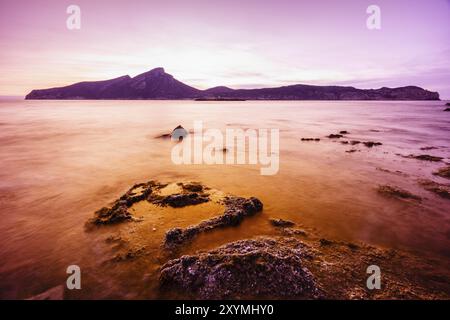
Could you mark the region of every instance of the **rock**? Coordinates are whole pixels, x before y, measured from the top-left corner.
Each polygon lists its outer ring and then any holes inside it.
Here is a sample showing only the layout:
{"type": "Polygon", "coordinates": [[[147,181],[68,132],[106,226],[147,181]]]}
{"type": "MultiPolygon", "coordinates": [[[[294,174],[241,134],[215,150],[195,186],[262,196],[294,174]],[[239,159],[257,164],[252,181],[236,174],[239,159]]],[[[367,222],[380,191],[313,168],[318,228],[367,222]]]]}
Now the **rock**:
{"type": "Polygon", "coordinates": [[[425,151],[437,149],[439,148],[437,147],[429,146],[431,147],[421,147],[420,150],[425,151]]]}
{"type": "Polygon", "coordinates": [[[136,184],[131,188],[123,195],[117,200],[113,203],[111,207],[104,207],[94,213],[94,218],[92,218],[85,224],[88,228],[93,225],[103,225],[119,223],[121,222],[134,220],[133,216],[128,212],[128,208],[132,206],[135,203],[147,199],[151,195],[152,191],[152,187],[158,185],[153,181],[149,181],[151,182],[136,184]]]}
{"type": "Polygon", "coordinates": [[[359,150],[354,149],[351,149],[349,150],[344,151],[348,153],[353,153],[359,150]]]}
{"type": "Polygon", "coordinates": [[[164,246],[169,249],[172,249],[191,240],[199,233],[211,231],[217,228],[220,228],[239,225],[245,217],[251,216],[262,210],[263,205],[259,199],[253,197],[248,199],[237,197],[227,197],[225,200],[225,211],[221,216],[203,221],[197,225],[188,227],[184,229],[176,228],[172,229],[167,232],[165,237],[164,246]]]}
{"type": "Polygon", "coordinates": [[[320,297],[313,275],[303,264],[304,252],[302,243],[293,239],[289,244],[269,238],[261,238],[254,240],[243,240],[230,243],[216,249],[203,253],[182,257],[168,262],[161,267],[160,280],[161,288],[174,290],[195,299],[231,299],[254,298],[302,298],[311,299],[320,297]]]}
{"type": "Polygon", "coordinates": [[[291,226],[295,225],[295,223],[287,220],[279,219],[274,219],[272,218],[269,220],[272,225],[276,227],[291,227],[291,226]]]}
{"type": "Polygon", "coordinates": [[[316,142],[320,141],[320,138],[301,138],[301,141],[316,141],[316,142]]]}
{"type": "Polygon", "coordinates": [[[112,261],[117,262],[130,261],[135,259],[145,254],[145,247],[139,247],[141,248],[133,249],[128,249],[126,252],[117,254],[113,257],[112,261]]]}
{"type": "Polygon", "coordinates": [[[286,228],[282,228],[283,234],[287,236],[293,236],[298,235],[306,237],[307,235],[306,231],[305,231],[301,229],[289,228],[290,227],[286,228]]]}
{"type": "Polygon", "coordinates": [[[420,197],[413,194],[408,191],[400,189],[400,188],[387,185],[382,185],[378,187],[378,192],[382,194],[387,196],[405,199],[410,199],[419,200],[420,202],[421,198],[420,197]]]}
{"type": "Polygon", "coordinates": [[[126,206],[114,206],[111,208],[104,207],[94,213],[95,217],[87,223],[98,225],[102,225],[113,224],[121,222],[128,220],[132,220],[132,216],[128,211],[126,206]]]}
{"type": "Polygon", "coordinates": [[[443,111],[447,112],[450,111],[450,108],[443,109],[445,110],[443,111]]]}
{"type": "Polygon", "coordinates": [[[349,144],[354,145],[359,144],[362,142],[355,140],[353,140],[349,142],[351,143],[349,144]]]}
{"type": "Polygon", "coordinates": [[[358,250],[360,248],[357,244],[351,243],[347,243],[346,245],[352,250],[358,250]]]}
{"type": "Polygon", "coordinates": [[[423,179],[422,179],[417,182],[426,190],[432,192],[438,195],[443,198],[450,199],[450,186],[448,185],[438,183],[431,180],[423,179]]]}
{"type": "Polygon", "coordinates": [[[349,144],[349,141],[341,141],[341,144],[349,144]]]}
{"type": "Polygon", "coordinates": [[[445,178],[450,179],[450,166],[448,166],[438,169],[438,171],[432,173],[435,175],[445,178]]]}
{"type": "Polygon", "coordinates": [[[190,133],[180,125],[179,125],[174,129],[173,130],[171,134],[171,139],[174,141],[181,141],[190,133]]]}
{"type": "Polygon", "coordinates": [[[319,240],[320,245],[323,246],[328,246],[332,244],[333,244],[333,242],[329,240],[323,238],[319,240]]]}
{"type": "Polygon", "coordinates": [[[182,183],[180,184],[183,189],[183,190],[193,192],[202,192],[203,190],[203,186],[199,183],[193,182],[191,183],[184,184],[182,183]]]}
{"type": "Polygon", "coordinates": [[[344,135],[345,134],[349,134],[349,132],[345,130],[341,131],[338,133],[344,135]]]}
{"type": "Polygon", "coordinates": [[[446,106],[450,106],[450,102],[448,102],[447,101],[446,106]]]}
{"type": "Polygon", "coordinates": [[[189,192],[191,193],[185,193],[175,194],[169,195],[165,197],[160,201],[158,203],[162,205],[168,205],[174,208],[179,208],[191,205],[195,205],[210,201],[209,200],[209,197],[193,192],[189,192]]]}
{"type": "Polygon", "coordinates": [[[344,136],[341,134],[331,134],[327,136],[328,138],[333,139],[337,138],[341,138],[344,136]]]}
{"type": "Polygon", "coordinates": [[[420,160],[426,161],[439,162],[444,159],[441,157],[428,155],[422,154],[424,155],[414,155],[410,154],[412,155],[404,156],[402,157],[408,158],[420,160]]]}
{"type": "Polygon", "coordinates": [[[379,142],[367,141],[369,142],[363,142],[363,143],[366,147],[371,148],[374,146],[378,146],[383,144],[379,142]]]}

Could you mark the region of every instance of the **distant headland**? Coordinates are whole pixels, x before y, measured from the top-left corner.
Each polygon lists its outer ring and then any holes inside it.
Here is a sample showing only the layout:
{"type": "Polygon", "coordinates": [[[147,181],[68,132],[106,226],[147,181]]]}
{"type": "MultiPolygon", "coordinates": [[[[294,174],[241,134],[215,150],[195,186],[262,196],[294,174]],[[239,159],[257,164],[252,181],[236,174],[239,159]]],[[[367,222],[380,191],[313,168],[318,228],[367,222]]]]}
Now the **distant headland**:
{"type": "Polygon", "coordinates": [[[349,86],[321,86],[300,84],[270,88],[248,89],[233,89],[222,86],[212,88],[205,90],[200,90],[185,84],[177,80],[171,75],[166,73],[163,68],[156,68],[132,78],[128,75],[109,80],[82,82],[63,87],[33,90],[24,99],[48,99],[75,100],[79,99],[106,100],[149,100],[194,99],[198,101],[231,101],[254,100],[439,100],[439,93],[426,90],[416,86],[408,86],[395,88],[359,89],[349,86]]]}

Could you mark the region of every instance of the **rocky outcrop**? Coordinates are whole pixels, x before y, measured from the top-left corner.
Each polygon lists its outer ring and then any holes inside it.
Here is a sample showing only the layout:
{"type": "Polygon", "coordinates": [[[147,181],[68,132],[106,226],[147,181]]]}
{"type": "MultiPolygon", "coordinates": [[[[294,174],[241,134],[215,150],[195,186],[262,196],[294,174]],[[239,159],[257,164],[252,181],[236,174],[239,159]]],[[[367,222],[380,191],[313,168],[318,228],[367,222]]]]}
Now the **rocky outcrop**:
{"type": "Polygon", "coordinates": [[[161,267],[160,280],[162,289],[173,289],[183,293],[189,297],[205,299],[276,298],[296,298],[311,299],[316,298],[320,295],[312,274],[304,265],[303,260],[305,256],[303,244],[292,238],[290,242],[266,238],[262,238],[254,240],[244,240],[230,243],[211,251],[194,255],[186,256],[168,262],[161,267]]]}
{"type": "Polygon", "coordinates": [[[187,99],[233,101],[250,100],[439,100],[439,93],[431,92],[416,86],[410,86],[397,88],[359,89],[353,87],[333,86],[317,86],[300,84],[273,88],[251,89],[233,89],[221,86],[205,90],[200,90],[185,84],[175,79],[172,75],[165,73],[164,68],[156,68],[132,78],[128,75],[110,80],[100,81],[82,82],[63,87],[30,91],[25,99],[127,99],[131,100],[138,99],[187,99]]]}
{"type": "Polygon", "coordinates": [[[263,207],[262,202],[256,198],[253,197],[248,199],[237,197],[228,197],[224,199],[225,206],[225,210],[222,215],[202,222],[197,225],[188,227],[187,229],[176,228],[169,230],[166,234],[164,244],[166,248],[172,249],[191,240],[197,235],[203,232],[207,232],[219,228],[239,225],[245,217],[251,216],[261,211],[263,207]]]}
{"type": "Polygon", "coordinates": [[[204,192],[204,187],[199,184],[180,184],[181,188],[181,192],[167,195],[161,195],[158,191],[168,185],[153,181],[136,184],[117,200],[113,202],[111,206],[102,208],[94,213],[94,217],[88,220],[86,227],[91,227],[97,225],[106,225],[135,220],[128,209],[134,204],[141,201],[146,201],[161,206],[169,206],[175,208],[179,208],[192,205],[197,205],[209,201],[209,195],[204,192]]]}
{"type": "Polygon", "coordinates": [[[103,225],[119,223],[125,221],[129,221],[133,220],[132,215],[128,212],[128,208],[132,206],[136,202],[146,199],[151,195],[153,187],[160,187],[162,186],[153,181],[149,181],[151,182],[137,184],[132,187],[109,207],[104,207],[94,213],[94,217],[89,220],[86,225],[88,227],[95,225],[103,225]]]}

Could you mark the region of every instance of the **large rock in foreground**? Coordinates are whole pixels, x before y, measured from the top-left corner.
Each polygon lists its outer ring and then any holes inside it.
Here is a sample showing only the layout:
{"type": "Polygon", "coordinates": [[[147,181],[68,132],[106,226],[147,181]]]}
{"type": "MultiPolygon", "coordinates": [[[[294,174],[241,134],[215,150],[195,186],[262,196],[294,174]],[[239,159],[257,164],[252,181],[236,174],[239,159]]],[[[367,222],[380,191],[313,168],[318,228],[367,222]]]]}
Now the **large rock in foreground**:
{"type": "Polygon", "coordinates": [[[306,256],[302,243],[292,238],[289,242],[267,238],[260,238],[255,240],[243,240],[230,243],[211,251],[190,256],[183,256],[178,259],[171,260],[162,267],[160,278],[162,288],[175,290],[194,298],[211,299],[274,298],[314,299],[319,297],[319,293],[312,275],[308,269],[303,266],[302,260],[306,256]]]}

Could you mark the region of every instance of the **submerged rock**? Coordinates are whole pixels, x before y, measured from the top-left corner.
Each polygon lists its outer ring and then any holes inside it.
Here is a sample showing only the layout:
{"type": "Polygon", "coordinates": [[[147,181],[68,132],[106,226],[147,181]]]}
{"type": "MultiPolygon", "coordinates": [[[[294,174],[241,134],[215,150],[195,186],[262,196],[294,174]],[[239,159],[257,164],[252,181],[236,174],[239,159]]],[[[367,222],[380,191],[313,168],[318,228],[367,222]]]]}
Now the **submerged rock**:
{"type": "Polygon", "coordinates": [[[230,243],[211,251],[194,255],[186,256],[172,260],[163,265],[160,275],[160,283],[162,288],[175,290],[190,297],[204,299],[272,298],[303,298],[310,299],[319,297],[319,291],[316,285],[312,273],[303,265],[304,249],[302,243],[296,240],[291,240],[289,244],[269,238],[262,238],[254,240],[243,240],[230,243]]]}
{"type": "Polygon", "coordinates": [[[272,218],[269,220],[272,225],[278,227],[290,227],[294,225],[295,225],[295,223],[287,220],[279,219],[274,219],[272,218]]]}
{"type": "Polygon", "coordinates": [[[441,157],[428,155],[422,154],[424,155],[414,155],[410,154],[412,155],[404,156],[402,157],[408,158],[420,160],[425,161],[440,162],[443,158],[441,157]]]}
{"type": "Polygon", "coordinates": [[[104,207],[94,213],[94,217],[87,222],[86,226],[93,225],[102,225],[113,224],[125,221],[129,221],[133,220],[132,215],[128,212],[128,208],[132,206],[135,202],[141,201],[148,198],[152,192],[152,188],[158,184],[153,181],[149,181],[151,182],[136,184],[117,200],[113,203],[111,207],[104,207]]]}
{"type": "Polygon", "coordinates": [[[450,166],[448,166],[438,169],[438,171],[432,173],[435,175],[445,178],[450,179],[450,166]]]}
{"type": "Polygon", "coordinates": [[[438,183],[431,180],[426,179],[422,179],[417,182],[426,190],[432,192],[438,195],[443,198],[450,199],[450,186],[448,185],[438,183]]]}
{"type": "Polygon", "coordinates": [[[400,198],[404,199],[408,199],[421,200],[421,197],[417,196],[413,194],[408,191],[401,189],[400,188],[387,185],[382,185],[378,187],[377,191],[381,194],[386,195],[392,197],[400,198]]]}
{"type": "Polygon", "coordinates": [[[343,130],[338,133],[344,135],[345,134],[349,134],[349,132],[345,130],[343,130]]]}
{"type": "Polygon", "coordinates": [[[201,184],[196,182],[191,182],[193,183],[187,183],[185,184],[181,183],[177,184],[179,185],[184,189],[182,190],[193,192],[202,192],[204,188],[201,184]]]}
{"type": "Polygon", "coordinates": [[[179,208],[191,205],[195,205],[210,201],[208,196],[193,192],[188,192],[190,193],[184,193],[169,195],[163,198],[160,201],[156,202],[162,205],[168,205],[174,208],[179,208]]]}
{"type": "Polygon", "coordinates": [[[445,110],[443,111],[447,112],[450,111],[450,108],[443,109],[445,110]]]}
{"type": "Polygon", "coordinates": [[[169,230],[166,234],[164,244],[166,248],[174,248],[189,241],[199,233],[213,230],[219,228],[239,225],[245,217],[251,216],[262,210],[263,205],[259,199],[253,197],[248,199],[237,197],[228,197],[224,200],[225,204],[225,211],[221,216],[203,221],[197,225],[188,227],[184,229],[176,228],[169,230]]]}
{"type": "Polygon", "coordinates": [[[421,147],[420,150],[425,151],[431,150],[438,149],[438,147],[428,146],[430,147],[421,147]]]}
{"type": "Polygon", "coordinates": [[[320,141],[320,138],[301,138],[301,141],[316,141],[316,142],[320,141]]]}
{"type": "Polygon", "coordinates": [[[203,192],[204,188],[203,186],[197,183],[187,184],[181,184],[183,191],[179,193],[162,196],[157,192],[168,185],[152,181],[144,183],[136,184],[117,200],[109,207],[104,207],[94,213],[94,217],[89,220],[86,224],[87,227],[94,225],[102,225],[113,224],[128,221],[137,221],[128,210],[134,203],[142,201],[148,201],[154,204],[166,206],[167,205],[176,208],[203,203],[209,201],[209,195],[203,192]],[[189,190],[198,190],[202,192],[192,192],[189,190]]]}

